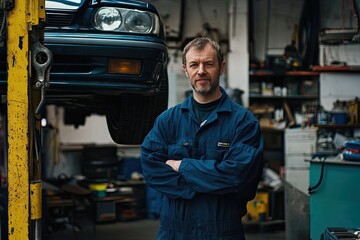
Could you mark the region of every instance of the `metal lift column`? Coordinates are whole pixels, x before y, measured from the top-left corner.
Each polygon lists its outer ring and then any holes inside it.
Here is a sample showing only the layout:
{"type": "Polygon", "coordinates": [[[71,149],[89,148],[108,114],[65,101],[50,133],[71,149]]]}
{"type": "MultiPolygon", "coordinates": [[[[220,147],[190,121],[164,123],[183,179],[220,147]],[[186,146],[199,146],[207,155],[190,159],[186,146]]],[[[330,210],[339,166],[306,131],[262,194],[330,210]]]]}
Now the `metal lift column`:
{"type": "Polygon", "coordinates": [[[8,138],[8,239],[24,240],[29,239],[40,239],[41,207],[41,183],[39,158],[33,159],[38,154],[39,150],[37,147],[36,131],[40,129],[37,118],[39,115],[33,110],[39,90],[34,91],[31,82],[32,56],[31,43],[44,33],[38,29],[41,19],[45,19],[45,0],[0,0],[6,3],[7,11],[7,53],[8,73],[7,86],[8,138]]]}

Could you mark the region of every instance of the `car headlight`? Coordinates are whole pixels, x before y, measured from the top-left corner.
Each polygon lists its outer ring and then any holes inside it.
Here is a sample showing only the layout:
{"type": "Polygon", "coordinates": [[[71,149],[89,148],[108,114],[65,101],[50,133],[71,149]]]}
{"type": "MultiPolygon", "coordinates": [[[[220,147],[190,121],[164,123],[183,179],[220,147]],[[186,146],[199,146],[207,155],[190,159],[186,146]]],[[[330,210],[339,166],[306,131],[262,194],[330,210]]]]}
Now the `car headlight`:
{"type": "Polygon", "coordinates": [[[151,17],[148,13],[144,12],[134,11],[129,11],[126,15],[124,24],[129,31],[135,32],[146,33],[151,31],[152,27],[152,21],[151,17]]]}
{"type": "Polygon", "coordinates": [[[99,9],[96,13],[94,17],[94,23],[96,28],[100,30],[105,30],[109,31],[119,29],[120,25],[121,27],[122,19],[121,14],[117,9],[109,7],[104,7],[99,9]]]}
{"type": "Polygon", "coordinates": [[[93,24],[96,29],[104,31],[130,32],[134,33],[149,34],[158,34],[160,26],[158,16],[151,12],[142,11],[138,10],[133,10],[121,8],[107,7],[102,7],[97,10],[93,16],[93,24]]]}

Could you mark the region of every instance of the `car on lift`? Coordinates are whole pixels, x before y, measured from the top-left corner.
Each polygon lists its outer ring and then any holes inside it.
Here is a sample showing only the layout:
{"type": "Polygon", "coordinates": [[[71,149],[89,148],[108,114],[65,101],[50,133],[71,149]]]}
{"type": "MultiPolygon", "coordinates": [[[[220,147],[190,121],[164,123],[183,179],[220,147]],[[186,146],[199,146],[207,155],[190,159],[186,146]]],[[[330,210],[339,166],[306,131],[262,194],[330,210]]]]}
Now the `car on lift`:
{"type": "MultiPolygon", "coordinates": [[[[154,6],[145,2],[133,0],[46,0],[46,26],[44,32],[44,46],[50,50],[53,56],[53,60],[49,78],[50,84],[45,93],[45,104],[64,107],[64,123],[77,126],[84,125],[86,117],[92,114],[105,115],[109,132],[114,142],[121,144],[140,144],[158,115],[168,107],[168,85],[167,66],[168,56],[165,31],[161,17],[154,6]]],[[[0,49],[0,84],[1,94],[6,94],[6,45],[0,49]]],[[[4,21],[4,14],[1,15],[0,22],[4,21]]]]}

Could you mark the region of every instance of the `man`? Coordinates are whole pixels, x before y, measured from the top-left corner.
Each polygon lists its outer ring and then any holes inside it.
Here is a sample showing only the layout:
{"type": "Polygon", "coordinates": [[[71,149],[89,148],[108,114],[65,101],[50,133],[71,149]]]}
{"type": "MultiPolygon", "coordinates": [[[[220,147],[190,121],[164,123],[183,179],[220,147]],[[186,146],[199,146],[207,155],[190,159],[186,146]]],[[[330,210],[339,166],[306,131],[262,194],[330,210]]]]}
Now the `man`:
{"type": "Polygon", "coordinates": [[[162,113],[156,121],[153,128],[145,139],[141,147],[141,159],[144,176],[149,186],[162,193],[164,197],[161,205],[159,240],[240,240],[245,239],[240,218],[246,214],[246,203],[254,198],[258,183],[261,178],[263,164],[262,157],[263,146],[261,133],[258,121],[247,109],[231,100],[219,83],[220,76],[224,71],[225,63],[218,44],[207,38],[196,38],[185,46],[183,53],[183,68],[192,85],[193,93],[184,102],[162,113]]]}

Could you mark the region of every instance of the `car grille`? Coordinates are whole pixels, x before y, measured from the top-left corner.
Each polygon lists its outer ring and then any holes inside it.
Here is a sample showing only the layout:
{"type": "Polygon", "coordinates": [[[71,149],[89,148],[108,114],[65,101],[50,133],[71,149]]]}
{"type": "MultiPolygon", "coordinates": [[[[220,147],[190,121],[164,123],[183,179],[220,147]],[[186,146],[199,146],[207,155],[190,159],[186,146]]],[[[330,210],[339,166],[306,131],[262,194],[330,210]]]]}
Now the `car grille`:
{"type": "Polygon", "coordinates": [[[75,15],[76,14],[70,13],[51,13],[47,12],[46,14],[46,18],[47,26],[50,27],[62,27],[71,25],[71,23],[75,15]]]}
{"type": "Polygon", "coordinates": [[[73,56],[70,58],[67,56],[57,55],[54,59],[53,66],[52,64],[51,71],[53,73],[89,73],[95,69],[93,68],[99,67],[99,65],[95,64],[91,58],[83,56],[73,56]]]}

